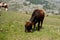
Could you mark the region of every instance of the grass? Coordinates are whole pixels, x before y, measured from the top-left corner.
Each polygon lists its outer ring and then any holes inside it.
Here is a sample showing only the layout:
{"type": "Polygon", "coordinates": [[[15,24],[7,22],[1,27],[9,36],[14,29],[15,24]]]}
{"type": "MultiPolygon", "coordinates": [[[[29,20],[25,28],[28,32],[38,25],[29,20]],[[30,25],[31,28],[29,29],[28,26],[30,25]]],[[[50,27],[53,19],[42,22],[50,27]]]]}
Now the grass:
{"type": "Polygon", "coordinates": [[[45,17],[43,25],[43,29],[40,30],[42,31],[36,31],[32,33],[25,33],[24,30],[24,26],[26,21],[29,20],[30,16],[31,18],[31,14],[27,14],[19,12],[14,12],[10,11],[6,12],[5,11],[1,11],[0,14],[1,15],[0,18],[0,40],[60,40],[60,15],[50,15],[47,17],[45,17]]]}

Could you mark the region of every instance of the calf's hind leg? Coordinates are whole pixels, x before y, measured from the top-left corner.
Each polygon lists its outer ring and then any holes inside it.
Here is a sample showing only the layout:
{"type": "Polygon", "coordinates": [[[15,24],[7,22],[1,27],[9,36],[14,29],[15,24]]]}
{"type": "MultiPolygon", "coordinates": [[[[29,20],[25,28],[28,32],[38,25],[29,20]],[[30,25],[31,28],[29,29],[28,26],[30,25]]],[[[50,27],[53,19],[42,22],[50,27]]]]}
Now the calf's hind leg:
{"type": "Polygon", "coordinates": [[[40,22],[38,22],[38,32],[40,29],[40,22]]]}

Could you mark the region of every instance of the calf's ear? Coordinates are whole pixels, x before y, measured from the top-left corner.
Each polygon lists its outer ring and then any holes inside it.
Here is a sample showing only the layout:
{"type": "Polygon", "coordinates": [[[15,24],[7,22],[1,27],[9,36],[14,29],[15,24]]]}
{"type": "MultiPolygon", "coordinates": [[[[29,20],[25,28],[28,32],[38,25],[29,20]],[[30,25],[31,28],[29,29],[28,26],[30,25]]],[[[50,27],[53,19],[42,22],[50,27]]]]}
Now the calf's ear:
{"type": "Polygon", "coordinates": [[[26,21],[26,23],[31,23],[31,21],[26,21]]]}

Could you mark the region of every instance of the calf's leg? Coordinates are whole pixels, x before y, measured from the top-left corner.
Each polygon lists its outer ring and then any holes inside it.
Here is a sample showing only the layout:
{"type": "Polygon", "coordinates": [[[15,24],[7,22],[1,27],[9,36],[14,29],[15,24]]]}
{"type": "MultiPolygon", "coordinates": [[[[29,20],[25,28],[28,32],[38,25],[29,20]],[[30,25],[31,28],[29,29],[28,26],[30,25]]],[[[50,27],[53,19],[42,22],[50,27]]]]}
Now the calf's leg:
{"type": "Polygon", "coordinates": [[[38,32],[40,29],[40,22],[38,22],[38,32]]]}

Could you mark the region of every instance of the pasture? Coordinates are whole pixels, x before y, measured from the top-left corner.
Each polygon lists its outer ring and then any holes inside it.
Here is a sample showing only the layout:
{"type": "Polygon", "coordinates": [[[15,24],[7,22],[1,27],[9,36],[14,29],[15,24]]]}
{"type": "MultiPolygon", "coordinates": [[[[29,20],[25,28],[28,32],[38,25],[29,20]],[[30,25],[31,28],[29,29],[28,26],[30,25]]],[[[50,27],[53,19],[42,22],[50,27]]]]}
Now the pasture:
{"type": "Polygon", "coordinates": [[[42,29],[39,31],[35,31],[32,33],[28,33],[24,32],[25,28],[24,30],[25,26],[24,28],[25,22],[29,20],[31,16],[31,14],[27,14],[19,12],[16,12],[12,11],[14,12],[10,11],[6,12],[4,11],[0,11],[0,40],[60,40],[60,15],[50,15],[47,17],[45,17],[43,25],[43,29],[42,29]]]}

